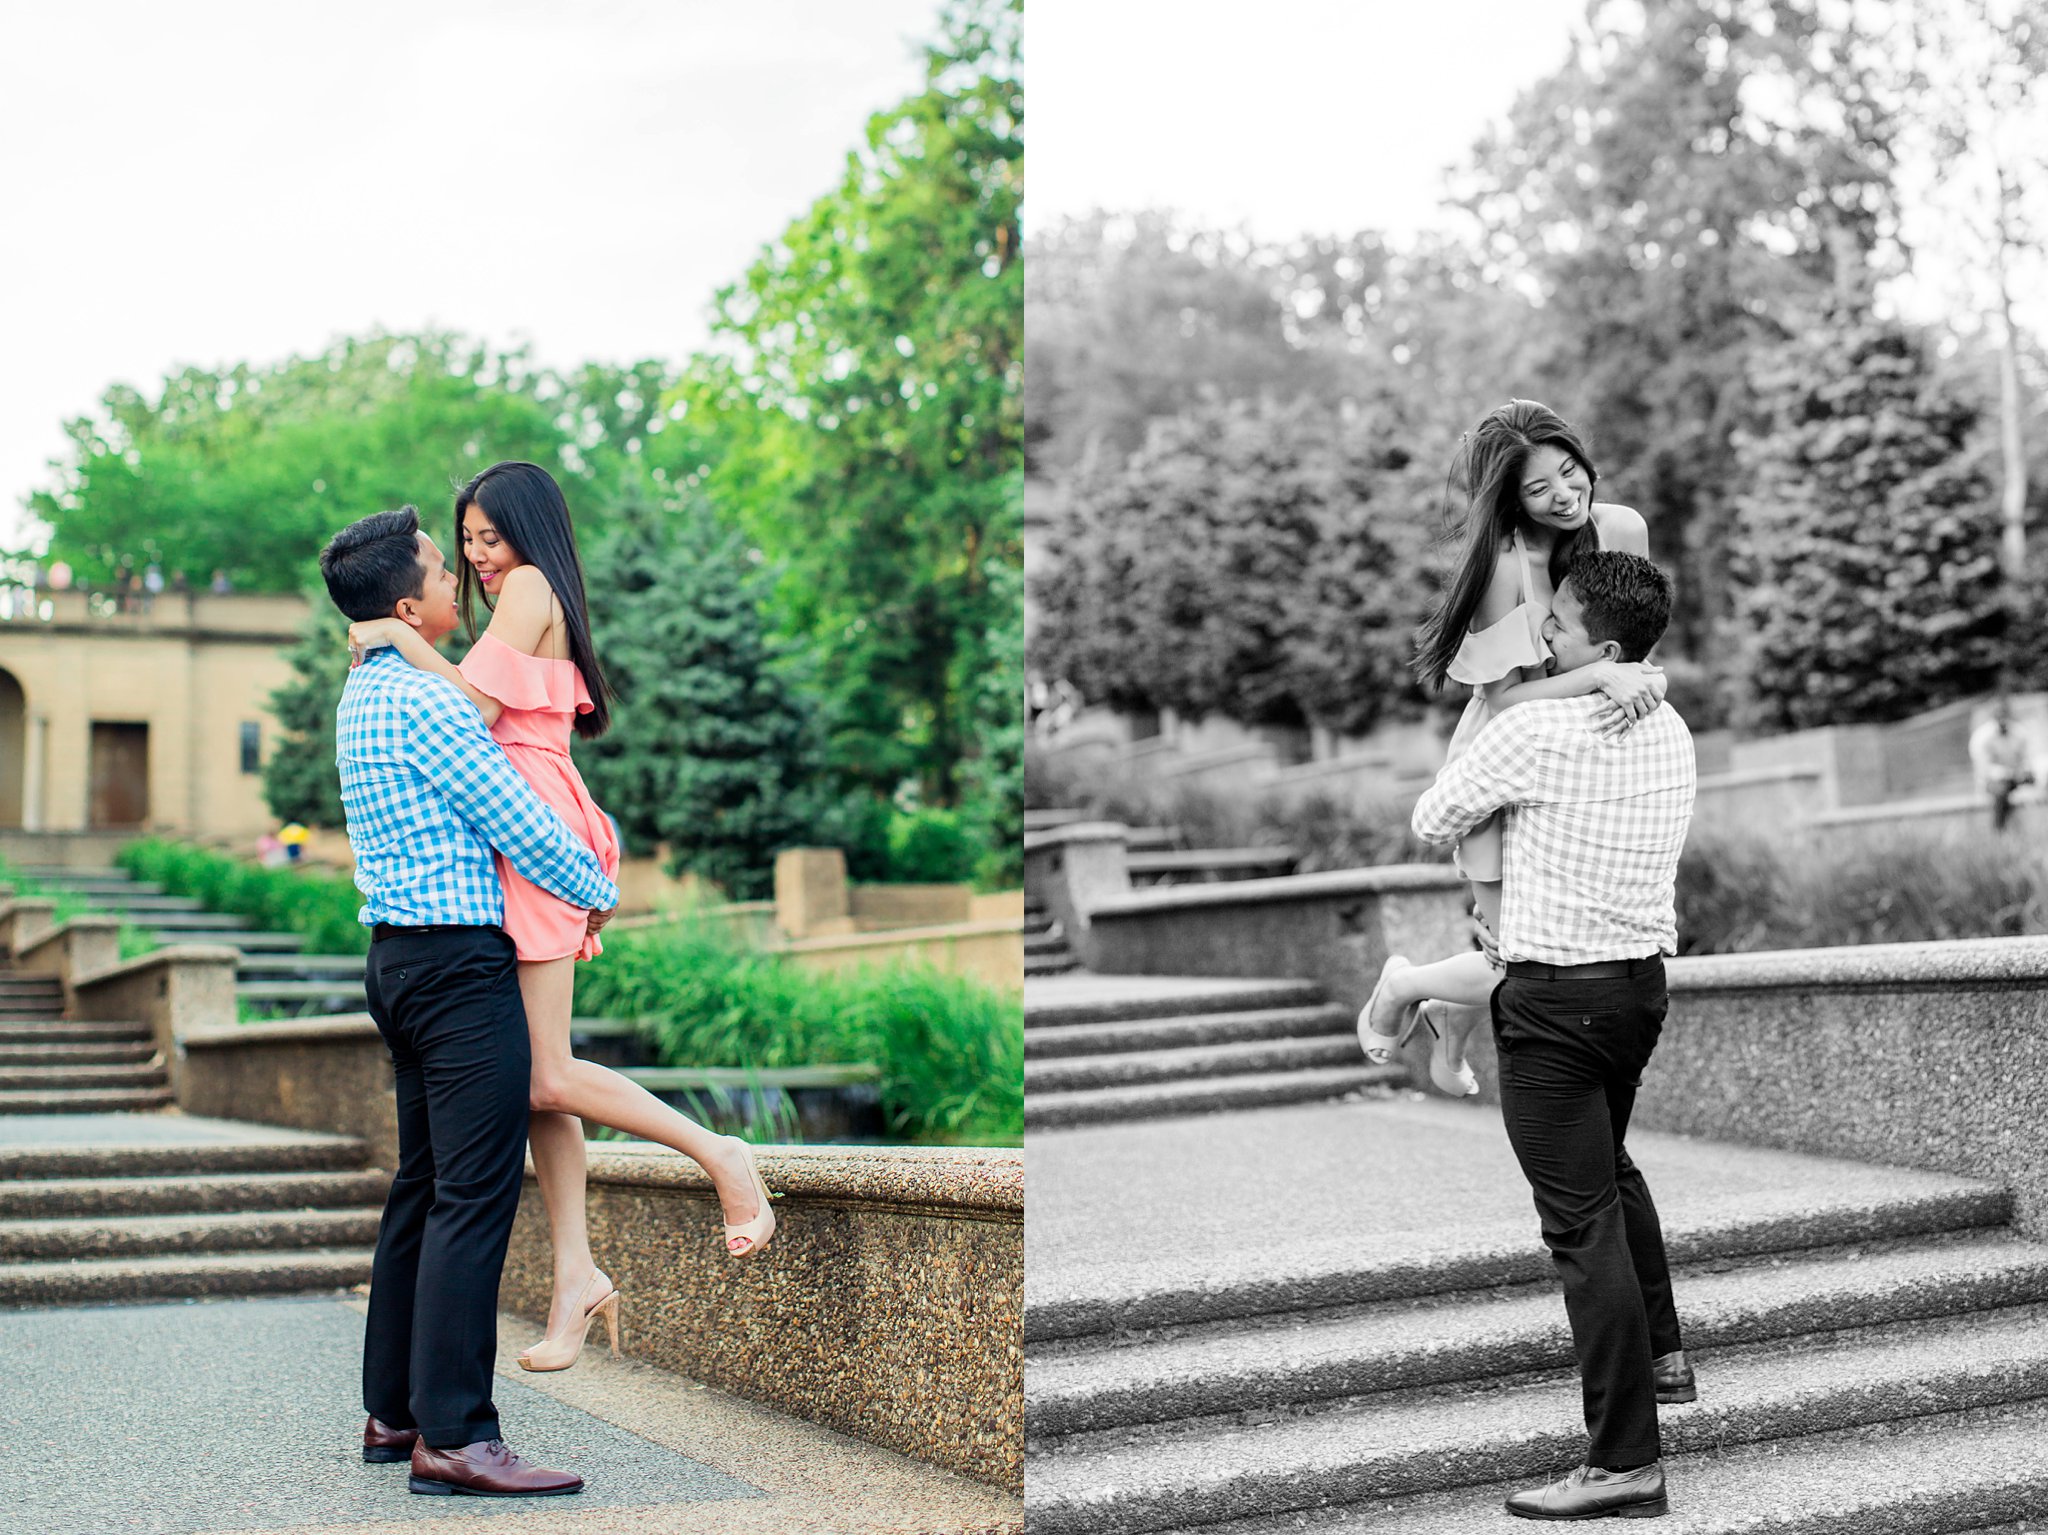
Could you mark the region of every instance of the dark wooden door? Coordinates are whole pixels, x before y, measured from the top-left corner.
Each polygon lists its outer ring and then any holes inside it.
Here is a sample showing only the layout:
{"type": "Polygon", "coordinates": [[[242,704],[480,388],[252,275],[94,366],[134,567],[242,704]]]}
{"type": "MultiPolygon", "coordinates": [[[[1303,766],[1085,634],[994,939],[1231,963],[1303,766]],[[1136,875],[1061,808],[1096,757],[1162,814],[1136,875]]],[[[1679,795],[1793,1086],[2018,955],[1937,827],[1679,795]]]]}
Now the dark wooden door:
{"type": "Polygon", "coordinates": [[[91,726],[90,761],[90,825],[96,828],[139,826],[148,821],[148,727],[145,723],[95,722],[91,726]]]}

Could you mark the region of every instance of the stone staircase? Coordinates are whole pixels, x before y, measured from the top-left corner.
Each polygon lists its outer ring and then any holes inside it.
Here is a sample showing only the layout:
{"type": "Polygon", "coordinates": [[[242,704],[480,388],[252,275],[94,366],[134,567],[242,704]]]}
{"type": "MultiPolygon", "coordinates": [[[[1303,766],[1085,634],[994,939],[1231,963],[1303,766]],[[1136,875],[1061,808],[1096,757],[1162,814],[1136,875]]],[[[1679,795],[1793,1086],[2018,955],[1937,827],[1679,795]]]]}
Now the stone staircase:
{"type": "Polygon", "coordinates": [[[366,1002],[363,981],[364,958],[359,955],[309,955],[302,952],[304,939],[293,933],[252,931],[249,917],[209,911],[196,898],[165,895],[160,885],[136,880],[120,868],[75,869],[30,867],[20,871],[48,890],[72,895],[145,931],[159,944],[188,943],[222,944],[240,951],[236,984],[237,999],[245,1016],[292,1016],[362,1010],[366,1002]]]}
{"type": "MultiPolygon", "coordinates": [[[[1376,1185],[1359,1183],[1360,1229],[1317,1247],[1324,1225],[1306,1214],[1247,1264],[1211,1262],[1198,1280],[1174,1277],[1170,1253],[1137,1278],[1105,1263],[1090,1283],[1126,1288],[1125,1299],[1085,1301],[1051,1283],[1027,1313],[1027,1441],[1032,1530],[1053,1534],[1182,1530],[1249,1535],[1308,1529],[1407,1535],[1465,1535],[1503,1528],[1502,1496],[1574,1466],[1585,1449],[1580,1395],[1559,1293],[1533,1229],[1480,1223],[1464,1238],[1439,1204],[1467,1145],[1484,1146],[1487,1168],[1465,1167],[1466,1187],[1495,1189],[1511,1171],[1490,1139],[1406,1148],[1481,1111],[1370,1105],[1328,1125],[1323,1148],[1295,1126],[1274,1129],[1279,1140],[1384,1172],[1398,1154],[1439,1172],[1404,1230],[1368,1235],[1376,1185]],[[1359,1143],[1377,1132],[1390,1150],[1359,1143]]],[[[1703,1213],[1667,1223],[1679,1310],[1699,1378],[1699,1402],[1661,1409],[1674,1535],[1726,1535],[1766,1529],[1808,1535],[1936,1534],[2001,1526],[2048,1509],[2048,1247],[2017,1236],[2006,1191],[1970,1180],[1666,1140],[1658,1154],[1689,1158],[1671,1206],[1703,1213]],[[1746,1165],[1765,1164],[1765,1188],[1741,1187],[1746,1165]]],[[[1092,1140],[1073,1153],[1099,1173],[1107,1146],[1092,1140]]],[[[1319,1186],[1307,1203],[1344,1208],[1319,1186]]]]}
{"type": "Polygon", "coordinates": [[[26,977],[0,973],[0,1114],[62,1114],[162,1108],[172,1101],[166,1070],[146,1027],[140,1024],[75,1022],[62,1019],[63,993],[55,977],[26,977]]]}
{"type": "Polygon", "coordinates": [[[1371,1066],[1361,1056],[1350,1012],[1331,1003],[1319,985],[1306,981],[1075,975],[1026,982],[1025,1074],[1027,1128],[1042,1129],[1338,1098],[1362,1088],[1406,1082],[1404,1066],[1371,1066]]]}
{"type": "Polygon", "coordinates": [[[1080,961],[1073,953],[1060,926],[1043,905],[1027,902],[1025,913],[1024,948],[1026,977],[1063,974],[1080,968],[1080,961]]]}

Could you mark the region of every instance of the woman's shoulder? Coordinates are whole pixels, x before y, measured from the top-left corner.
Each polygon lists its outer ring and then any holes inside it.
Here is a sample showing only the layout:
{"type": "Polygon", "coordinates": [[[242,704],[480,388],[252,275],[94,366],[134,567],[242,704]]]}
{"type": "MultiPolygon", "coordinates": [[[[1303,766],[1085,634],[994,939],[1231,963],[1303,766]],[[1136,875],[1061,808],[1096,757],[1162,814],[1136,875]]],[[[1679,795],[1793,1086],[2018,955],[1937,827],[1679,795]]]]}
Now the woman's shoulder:
{"type": "Polygon", "coordinates": [[[531,655],[539,650],[554,622],[557,605],[553,589],[543,573],[531,565],[521,565],[506,573],[495,602],[487,632],[515,650],[531,655]]]}
{"type": "Polygon", "coordinates": [[[1599,533],[1602,547],[1647,554],[1648,541],[1646,520],[1633,507],[1615,503],[1596,502],[1592,509],[1592,516],[1599,533]]]}
{"type": "Polygon", "coordinates": [[[1490,576],[1470,625],[1475,631],[1499,622],[1523,602],[1521,574],[1512,539],[1503,539],[1498,547],[1490,576]]]}

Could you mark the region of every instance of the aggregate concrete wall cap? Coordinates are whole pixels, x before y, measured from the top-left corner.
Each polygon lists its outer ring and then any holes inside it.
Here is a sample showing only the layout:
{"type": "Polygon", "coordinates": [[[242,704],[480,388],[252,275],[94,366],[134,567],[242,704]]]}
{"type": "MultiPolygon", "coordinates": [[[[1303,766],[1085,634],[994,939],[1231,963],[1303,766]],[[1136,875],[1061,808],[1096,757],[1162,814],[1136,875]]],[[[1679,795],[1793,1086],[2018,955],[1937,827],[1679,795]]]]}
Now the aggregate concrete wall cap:
{"type": "MultiPolygon", "coordinates": [[[[1021,1222],[1024,1202],[1024,1154],[1015,1148],[817,1146],[756,1146],[757,1161],[773,1192],[803,1198],[951,1210],[985,1219],[1021,1222]]],[[[667,1148],[650,1144],[593,1142],[589,1147],[589,1183],[710,1194],[713,1185],[696,1162],[667,1148]]]]}
{"type": "Polygon", "coordinates": [[[796,940],[782,946],[780,953],[814,953],[889,947],[911,942],[1022,934],[1023,918],[1018,918],[889,929],[839,936],[796,940]]]}
{"type": "Polygon", "coordinates": [[[1097,822],[1078,822],[1025,834],[1024,849],[1027,853],[1050,847],[1069,844],[1116,841],[1127,841],[1130,835],[1128,827],[1121,823],[1097,822]]]}
{"type": "Polygon", "coordinates": [[[220,945],[188,944],[160,948],[74,980],[73,985],[97,984],[148,973],[151,969],[181,963],[209,963],[228,967],[231,971],[241,962],[240,950],[220,945]]]}
{"type": "Polygon", "coordinates": [[[1763,783],[1807,779],[1818,780],[1824,775],[1818,766],[1794,764],[1727,771],[1709,775],[1701,775],[1697,780],[1697,788],[1702,791],[1763,783]]]}
{"type": "Polygon", "coordinates": [[[1315,900],[1352,895],[1391,895],[1461,889],[1465,881],[1451,865],[1402,864],[1189,886],[1167,886],[1110,898],[1091,910],[1090,921],[1098,923],[1119,917],[1198,909],[1315,900]]]}
{"type": "MultiPolygon", "coordinates": [[[[1901,802],[1897,801],[1816,813],[1807,818],[1808,824],[1827,826],[1899,821],[1905,822],[1934,817],[1984,813],[1987,803],[1986,797],[1978,794],[1966,794],[1901,802]]],[[[2014,798],[2016,803],[2024,804],[2038,798],[2024,792],[2014,798]]]]}
{"type": "Polygon", "coordinates": [[[1692,957],[1671,960],[1667,970],[1669,988],[1673,993],[1776,989],[2039,985],[2048,981],[2048,936],[1889,944],[1692,957]]]}
{"type": "Polygon", "coordinates": [[[346,1044],[367,1040],[382,1041],[373,1019],[366,1012],[246,1023],[216,1023],[190,1026],[178,1034],[179,1042],[189,1049],[231,1048],[247,1046],[296,1043],[309,1044],[346,1044]]]}

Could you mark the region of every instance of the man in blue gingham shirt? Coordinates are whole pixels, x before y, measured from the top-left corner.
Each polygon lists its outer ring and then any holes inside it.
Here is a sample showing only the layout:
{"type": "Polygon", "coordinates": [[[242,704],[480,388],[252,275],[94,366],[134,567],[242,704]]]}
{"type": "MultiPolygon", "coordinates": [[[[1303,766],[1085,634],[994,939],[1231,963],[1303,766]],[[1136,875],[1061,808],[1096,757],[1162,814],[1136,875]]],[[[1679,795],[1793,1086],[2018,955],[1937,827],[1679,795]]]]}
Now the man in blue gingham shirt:
{"type": "MultiPolygon", "coordinates": [[[[1597,695],[1517,704],[1494,717],[1417,803],[1412,826],[1426,840],[1450,843],[1497,810],[1506,810],[1499,952],[1506,973],[1490,999],[1503,1124],[1535,1199],[1543,1237],[1559,1274],[1582,1381],[1589,1447],[1585,1465],[1558,1482],[1511,1495],[1508,1510],[1532,1519],[1661,1514],[1667,1506],[1656,1406],[1696,1398],[1694,1377],[1683,1352],[1661,1227],[1647,1184],[1623,1144],[1637,1088],[1667,1015],[1664,954],[1676,952],[1673,886],[1695,794],[1695,757],[1687,727],[1663,704],[1617,739],[1600,727],[1605,702],[1597,695]]],[[[1672,584],[1649,560],[1617,550],[1578,556],[1556,595],[1545,633],[1560,673],[1600,661],[1642,662],[1665,630],[1672,584]]]]}
{"type": "MultiPolygon", "coordinates": [[[[534,884],[587,911],[594,932],[618,900],[596,859],[517,774],[458,687],[418,670],[392,648],[373,651],[350,674],[337,713],[337,761],[356,872],[373,938],[364,976],[368,1008],[392,1055],[399,1157],[380,1225],[364,1335],[365,1462],[410,1460],[412,1492],[528,1496],[578,1492],[581,1477],[531,1465],[505,1447],[493,1395],[499,1279],[521,1190],[530,1094],[531,1051],[513,941],[502,929],[503,900],[493,847],[534,884]]],[[[434,641],[456,627],[455,578],[410,507],[365,518],[336,534],[319,559],[334,604],[355,621],[395,616],[434,641]]]]}
{"type": "Polygon", "coordinates": [[[491,852],[496,846],[525,877],[573,906],[606,911],[617,903],[617,892],[592,853],[535,794],[489,735],[475,707],[451,682],[412,667],[392,646],[369,651],[348,678],[337,715],[337,759],[357,885],[367,899],[360,919],[400,927],[443,925],[494,927],[503,922],[503,891],[491,852]]]}

